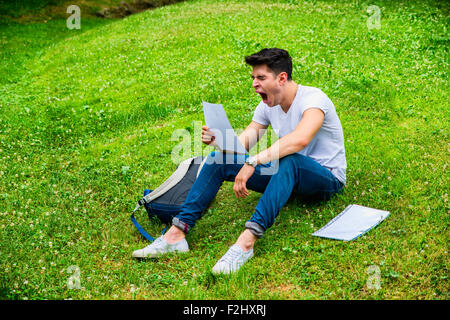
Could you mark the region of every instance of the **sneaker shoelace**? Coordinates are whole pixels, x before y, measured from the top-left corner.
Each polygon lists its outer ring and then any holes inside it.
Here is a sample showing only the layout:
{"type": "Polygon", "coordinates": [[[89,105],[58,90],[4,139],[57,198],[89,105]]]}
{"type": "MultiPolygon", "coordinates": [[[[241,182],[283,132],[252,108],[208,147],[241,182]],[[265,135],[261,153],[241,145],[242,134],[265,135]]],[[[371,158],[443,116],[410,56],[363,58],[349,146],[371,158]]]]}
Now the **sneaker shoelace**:
{"type": "Polygon", "coordinates": [[[154,246],[158,247],[158,246],[162,241],[162,239],[160,238],[158,238],[154,240],[151,244],[146,247],[147,248],[152,247],[150,246],[154,246]]]}
{"type": "Polygon", "coordinates": [[[241,256],[241,252],[237,249],[233,247],[234,248],[230,248],[226,254],[222,257],[221,261],[225,262],[229,264],[233,264],[237,262],[238,258],[241,256]]]}

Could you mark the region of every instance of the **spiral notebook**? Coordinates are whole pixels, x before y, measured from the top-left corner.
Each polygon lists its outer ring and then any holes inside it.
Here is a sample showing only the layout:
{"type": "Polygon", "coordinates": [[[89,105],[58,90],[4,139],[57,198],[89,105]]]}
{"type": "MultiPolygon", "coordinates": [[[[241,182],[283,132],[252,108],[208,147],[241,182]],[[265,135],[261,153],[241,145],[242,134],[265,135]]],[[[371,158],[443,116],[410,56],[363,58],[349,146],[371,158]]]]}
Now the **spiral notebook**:
{"type": "Polygon", "coordinates": [[[382,221],[389,216],[390,212],[382,210],[375,209],[354,204],[350,205],[342,212],[319,230],[311,234],[315,236],[347,241],[353,240],[361,236],[382,222],[382,221]]]}

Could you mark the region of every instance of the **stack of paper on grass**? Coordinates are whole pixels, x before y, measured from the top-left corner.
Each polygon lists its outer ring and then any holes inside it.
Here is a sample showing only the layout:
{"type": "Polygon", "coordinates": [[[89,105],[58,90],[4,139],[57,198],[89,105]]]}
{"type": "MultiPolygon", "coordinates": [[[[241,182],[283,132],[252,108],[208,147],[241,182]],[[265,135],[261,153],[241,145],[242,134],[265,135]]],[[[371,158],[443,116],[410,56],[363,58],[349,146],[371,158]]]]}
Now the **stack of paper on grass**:
{"type": "Polygon", "coordinates": [[[357,238],[365,233],[377,225],[389,216],[389,212],[353,204],[348,206],[347,208],[322,228],[311,235],[333,239],[349,241],[357,238]]]}

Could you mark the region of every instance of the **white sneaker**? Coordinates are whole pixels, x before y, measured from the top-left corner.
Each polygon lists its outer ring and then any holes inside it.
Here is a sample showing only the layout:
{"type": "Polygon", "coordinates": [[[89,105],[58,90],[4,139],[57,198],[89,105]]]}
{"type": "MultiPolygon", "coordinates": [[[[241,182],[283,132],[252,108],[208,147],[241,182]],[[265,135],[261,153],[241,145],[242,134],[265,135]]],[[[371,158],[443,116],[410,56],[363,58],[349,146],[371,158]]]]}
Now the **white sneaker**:
{"type": "Polygon", "coordinates": [[[238,271],[241,266],[248,260],[253,256],[253,248],[246,252],[238,245],[234,244],[235,245],[231,246],[224,256],[216,263],[212,270],[213,274],[229,274],[238,271]]]}
{"type": "Polygon", "coordinates": [[[162,236],[153,241],[152,243],[143,249],[137,250],[132,253],[132,257],[137,258],[152,258],[157,257],[170,252],[185,252],[189,251],[188,242],[184,239],[174,244],[169,244],[164,240],[162,236]]]}

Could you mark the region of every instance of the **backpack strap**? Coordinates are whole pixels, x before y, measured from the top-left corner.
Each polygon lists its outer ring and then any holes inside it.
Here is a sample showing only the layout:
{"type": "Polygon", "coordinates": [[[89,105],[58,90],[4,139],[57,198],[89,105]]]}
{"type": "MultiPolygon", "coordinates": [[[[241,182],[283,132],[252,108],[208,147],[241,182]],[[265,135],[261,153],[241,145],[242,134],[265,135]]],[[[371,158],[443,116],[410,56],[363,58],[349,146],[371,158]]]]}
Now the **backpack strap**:
{"type": "Polygon", "coordinates": [[[191,164],[196,157],[191,158],[187,159],[180,163],[178,167],[172,175],[166,180],[157,188],[152,192],[141,199],[138,203],[139,206],[152,201],[164,194],[178,183],[186,174],[191,164]]]}
{"type": "MultiPolygon", "coordinates": [[[[145,238],[151,242],[153,242],[155,239],[149,234],[146,231],[137,221],[134,215],[136,211],[137,210],[138,210],[140,206],[137,206],[133,212],[130,218],[133,223],[137,229],[145,238]]],[[[161,234],[162,235],[165,233],[168,227],[168,224],[166,224],[161,234]]]]}
{"type": "Polygon", "coordinates": [[[151,242],[153,242],[155,239],[146,232],[143,228],[137,221],[134,215],[134,211],[133,213],[130,218],[131,218],[131,220],[137,229],[145,238],[151,242]]]}
{"type": "Polygon", "coordinates": [[[201,163],[199,167],[197,172],[197,176],[196,176],[197,178],[201,170],[207,159],[207,157],[204,157],[204,158],[201,163]]]}

